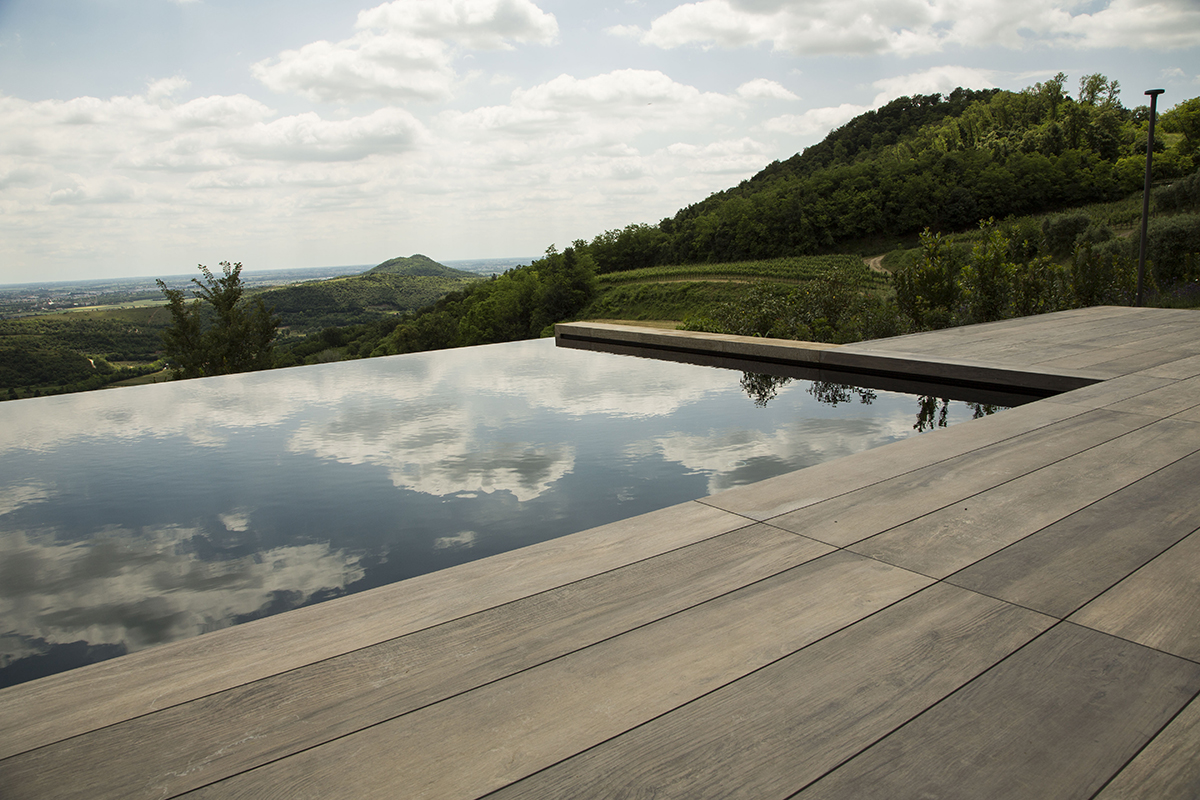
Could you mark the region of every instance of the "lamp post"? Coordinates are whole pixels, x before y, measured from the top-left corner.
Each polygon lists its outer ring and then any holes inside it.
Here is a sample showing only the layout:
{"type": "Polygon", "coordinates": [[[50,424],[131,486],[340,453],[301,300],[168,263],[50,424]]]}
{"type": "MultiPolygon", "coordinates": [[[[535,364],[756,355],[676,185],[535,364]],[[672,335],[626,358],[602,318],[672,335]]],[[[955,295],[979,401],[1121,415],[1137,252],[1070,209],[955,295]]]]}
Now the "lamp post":
{"type": "Polygon", "coordinates": [[[1151,177],[1157,97],[1166,90],[1160,89],[1146,90],[1145,95],[1150,97],[1150,108],[1145,175],[1138,268],[1136,306],[1142,308],[1144,299],[1144,282],[1149,206],[1151,186],[1151,177]]]}

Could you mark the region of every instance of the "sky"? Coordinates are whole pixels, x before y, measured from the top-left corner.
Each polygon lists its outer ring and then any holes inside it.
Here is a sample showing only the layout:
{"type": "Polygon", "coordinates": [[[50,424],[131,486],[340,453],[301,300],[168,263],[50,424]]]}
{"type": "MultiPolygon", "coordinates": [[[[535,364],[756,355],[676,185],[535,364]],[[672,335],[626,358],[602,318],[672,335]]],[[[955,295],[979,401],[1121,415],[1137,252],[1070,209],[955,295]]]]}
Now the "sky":
{"type": "Polygon", "coordinates": [[[421,252],[439,261],[536,256],[629,224],[656,222],[814,144],[845,121],[898,97],[970,87],[1019,90],[1064,71],[1072,95],[1083,75],[1099,72],[1119,82],[1126,107],[1146,104],[1145,89],[1163,88],[1159,111],[1200,94],[1200,0],[588,0],[28,0],[0,0],[0,284],[182,274],[222,261],[243,262],[246,271],[368,263],[421,252]]]}

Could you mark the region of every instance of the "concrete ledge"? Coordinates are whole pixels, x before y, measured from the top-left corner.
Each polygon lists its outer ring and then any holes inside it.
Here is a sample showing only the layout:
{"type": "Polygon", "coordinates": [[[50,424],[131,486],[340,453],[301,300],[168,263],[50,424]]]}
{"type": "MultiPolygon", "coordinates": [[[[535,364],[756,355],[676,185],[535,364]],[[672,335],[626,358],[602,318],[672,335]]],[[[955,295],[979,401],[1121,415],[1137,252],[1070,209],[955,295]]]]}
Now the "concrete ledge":
{"type": "Polygon", "coordinates": [[[968,360],[895,352],[870,352],[870,342],[846,346],[821,343],[687,331],[676,331],[601,323],[576,322],[555,325],[556,344],[569,347],[578,345],[630,347],[656,351],[719,356],[764,363],[815,367],[823,370],[948,383],[974,387],[1016,389],[1045,394],[1065,392],[1101,382],[1104,377],[1077,370],[1019,369],[995,366],[968,360]]]}
{"type": "Polygon", "coordinates": [[[1001,386],[1050,393],[1062,393],[1101,382],[1103,378],[1075,370],[1049,370],[1033,367],[1022,369],[1006,368],[967,360],[891,352],[885,354],[845,350],[821,354],[821,366],[826,369],[889,375],[902,375],[912,378],[919,377],[937,381],[983,386],[1001,386]]]}
{"type": "Polygon", "coordinates": [[[839,347],[839,345],[689,331],[676,331],[601,323],[560,323],[555,326],[556,341],[561,345],[566,341],[578,341],[632,345],[657,350],[701,354],[712,354],[766,362],[818,366],[821,352],[839,347]]]}

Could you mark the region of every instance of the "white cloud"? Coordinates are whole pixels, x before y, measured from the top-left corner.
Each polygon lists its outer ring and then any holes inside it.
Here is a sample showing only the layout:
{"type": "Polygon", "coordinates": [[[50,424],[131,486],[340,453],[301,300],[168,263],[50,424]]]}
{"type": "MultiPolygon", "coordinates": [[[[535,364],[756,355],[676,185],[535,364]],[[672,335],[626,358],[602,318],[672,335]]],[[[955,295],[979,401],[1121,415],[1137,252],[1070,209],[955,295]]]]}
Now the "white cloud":
{"type": "Polygon", "coordinates": [[[181,91],[189,86],[191,83],[181,76],[176,77],[156,80],[149,83],[147,88],[146,97],[152,101],[170,97],[181,91]]]}
{"type": "Polygon", "coordinates": [[[467,531],[462,531],[452,536],[440,537],[434,540],[433,548],[436,550],[451,549],[468,549],[475,546],[478,536],[477,531],[467,531]]]}
{"type": "Polygon", "coordinates": [[[0,516],[11,513],[27,506],[48,501],[55,495],[55,491],[48,485],[36,483],[18,484],[0,487],[0,516]]]}
{"type": "Polygon", "coordinates": [[[761,125],[765,131],[804,137],[811,137],[837,128],[858,116],[900,97],[936,93],[947,94],[959,87],[981,89],[994,87],[999,77],[994,71],[947,65],[905,75],[884,78],[873,82],[872,87],[878,90],[871,105],[842,104],[835,107],[815,108],[798,115],[782,115],[768,120],[761,125]]]}
{"type": "Polygon", "coordinates": [[[221,248],[249,264],[258,263],[257,249],[277,260],[282,253],[340,263],[387,257],[398,240],[407,252],[445,249],[449,230],[508,252],[535,254],[551,243],[592,236],[609,227],[655,220],[751,174],[780,155],[774,148],[744,132],[744,119],[767,101],[791,95],[782,85],[764,80],[746,82],[738,93],[707,92],[655,70],[623,69],[582,77],[567,74],[510,90],[507,102],[443,111],[424,122],[407,109],[391,106],[341,119],[311,111],[285,115],[243,94],[189,98],[182,78],[154,82],[139,96],[32,102],[0,96],[0,235],[16,226],[22,231],[21,259],[120,263],[128,249],[155,251],[170,246],[177,272],[208,258],[212,230],[222,229],[221,248]],[[345,250],[348,231],[370,233],[354,237],[362,255],[345,250]],[[86,209],[104,212],[104,220],[79,216],[86,209]],[[325,247],[329,255],[313,256],[312,246],[325,247]],[[69,227],[78,235],[65,240],[59,233],[69,227]]]}
{"type": "Polygon", "coordinates": [[[90,179],[71,178],[68,184],[51,189],[48,200],[49,204],[100,204],[132,202],[139,199],[140,187],[130,179],[103,176],[90,179]]]}
{"type": "Polygon", "coordinates": [[[556,19],[527,0],[396,0],[359,13],[355,36],[338,42],[317,41],[252,65],[252,74],[273,91],[298,93],[312,101],[346,103],[366,99],[394,102],[443,100],[450,97],[457,77],[452,65],[456,47],[477,50],[512,49],[511,42],[552,44],[559,34],[556,19]]]}
{"type": "Polygon", "coordinates": [[[763,128],[769,132],[802,137],[810,137],[837,128],[859,115],[869,110],[871,107],[852,104],[842,104],[835,107],[815,108],[798,115],[783,115],[770,119],[763,123],[763,128]]]}
{"type": "Polygon", "coordinates": [[[749,99],[766,99],[799,100],[798,96],[775,81],[760,78],[745,83],[738,87],[737,93],[741,97],[749,99]]]}
{"type": "Polygon", "coordinates": [[[581,80],[565,74],[531,89],[514,91],[512,107],[560,113],[584,112],[599,119],[615,114],[621,117],[647,120],[647,125],[687,125],[679,116],[708,117],[736,110],[738,103],[729,97],[715,93],[704,93],[694,87],[676,82],[660,71],[621,69],[581,80]]]}
{"type": "Polygon", "coordinates": [[[404,31],[423,38],[439,40],[451,40],[465,47],[480,50],[512,49],[511,42],[551,44],[558,38],[558,26],[555,17],[543,11],[528,0],[396,0],[359,13],[357,28],[387,31],[404,31]]]}
{"type": "Polygon", "coordinates": [[[1059,25],[1048,25],[1047,38],[1083,48],[1151,48],[1159,50],[1194,47],[1200,38],[1200,5],[1193,0],[1113,0],[1108,5],[1093,13],[1070,14],[1063,10],[1054,15],[1053,22],[1059,25]]]}
{"type": "Polygon", "coordinates": [[[272,91],[297,93],[312,101],[346,103],[366,99],[376,99],[393,102],[446,99],[450,96],[455,76],[450,64],[449,48],[442,42],[422,39],[400,33],[383,35],[368,30],[337,44],[323,41],[308,44],[298,50],[285,51],[275,60],[264,60],[253,65],[252,74],[272,91]]]}
{"type": "Polygon", "coordinates": [[[584,79],[563,75],[531,88],[514,90],[509,105],[483,107],[467,112],[446,112],[436,126],[448,141],[460,141],[463,157],[483,166],[541,165],[552,172],[562,168],[574,174],[594,174],[590,166],[596,159],[624,161],[641,156],[636,144],[643,135],[686,135],[695,130],[717,130],[725,117],[741,112],[743,105],[739,98],[707,92],[674,81],[659,71],[624,69],[584,79]]]}
{"type": "Polygon", "coordinates": [[[920,72],[880,79],[873,82],[872,87],[878,90],[874,103],[875,108],[900,97],[935,93],[948,94],[958,87],[980,89],[995,87],[1000,76],[993,70],[981,69],[950,65],[931,68],[920,72]]]}
{"type": "Polygon", "coordinates": [[[283,118],[267,123],[260,123],[238,132],[229,138],[228,146],[246,157],[286,161],[356,161],[378,153],[397,153],[412,150],[422,135],[423,126],[408,111],[395,108],[384,108],[365,116],[345,120],[329,121],[312,112],[283,118]]]}
{"type": "MultiPolygon", "coordinates": [[[[42,247],[42,255],[71,261],[109,257],[120,262],[122,250],[160,248],[164,226],[188,249],[204,248],[205,229],[242,230],[255,239],[262,228],[247,227],[247,209],[285,223],[296,211],[315,207],[359,210],[394,183],[400,165],[408,155],[429,145],[427,128],[407,110],[392,107],[344,119],[326,119],[313,112],[283,116],[245,95],[199,97],[182,103],[172,99],[184,86],[174,79],[151,84],[144,95],[31,102],[0,96],[0,231],[20,230],[29,248],[42,247]],[[373,161],[392,160],[393,169],[383,170],[373,161]],[[72,237],[60,236],[66,228],[75,232],[72,237]]],[[[346,221],[330,217],[307,224],[311,236],[328,226],[344,226],[346,221]]],[[[199,257],[176,264],[175,272],[199,257]]]]}
{"type": "Polygon", "coordinates": [[[939,52],[952,45],[1022,49],[1037,45],[1086,49],[1111,47],[1168,49],[1194,46],[1200,35],[1200,8],[1191,0],[1112,0],[1091,12],[1074,0],[1012,0],[1003,4],[985,0],[902,0],[885,4],[867,0],[702,0],[680,5],[652,21],[647,30],[625,25],[608,29],[611,33],[667,49],[695,43],[703,46],[737,47],[768,44],[775,50],[797,55],[866,54],[892,54],[906,56],[939,52]]]}
{"type": "Polygon", "coordinates": [[[769,160],[770,150],[757,140],[747,137],[734,140],[723,140],[701,145],[679,143],[673,144],[656,154],[655,158],[669,158],[674,160],[679,170],[690,169],[707,174],[739,175],[757,171],[769,160]]]}
{"type": "Polygon", "coordinates": [[[288,450],[348,464],[370,464],[385,468],[395,487],[441,497],[467,492],[490,494],[499,491],[510,492],[519,502],[534,499],[575,468],[575,449],[568,444],[496,441],[480,434],[484,422],[464,407],[424,406],[417,402],[393,413],[356,414],[357,406],[348,413],[319,424],[304,424],[289,438],[288,450]]]}

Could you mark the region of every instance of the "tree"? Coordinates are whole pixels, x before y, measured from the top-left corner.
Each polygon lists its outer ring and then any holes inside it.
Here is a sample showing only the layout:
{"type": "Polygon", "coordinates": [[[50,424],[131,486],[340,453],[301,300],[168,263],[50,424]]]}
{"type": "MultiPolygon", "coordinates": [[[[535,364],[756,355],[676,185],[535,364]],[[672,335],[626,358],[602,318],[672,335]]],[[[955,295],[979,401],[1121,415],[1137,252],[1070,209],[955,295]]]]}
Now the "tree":
{"type": "Polygon", "coordinates": [[[194,278],[193,301],[187,304],[182,290],[168,288],[161,279],[156,282],[167,299],[173,326],[163,333],[164,350],[174,378],[182,379],[236,373],[270,368],[279,321],[267,308],[260,297],[252,302],[243,297],[245,290],[240,278],[242,263],[221,262],[224,277],[216,277],[205,265],[199,265],[205,281],[194,278]]]}
{"type": "Polygon", "coordinates": [[[1181,152],[1188,154],[1194,153],[1200,149],[1200,96],[1180,103],[1162,115],[1161,120],[1163,130],[1170,133],[1177,133],[1182,134],[1183,140],[1180,145],[1181,152]]]}
{"type": "Polygon", "coordinates": [[[1102,74],[1097,73],[1083,76],[1080,80],[1078,101],[1083,105],[1113,107],[1117,106],[1120,91],[1119,82],[1115,80],[1110,81],[1102,74]]]}

